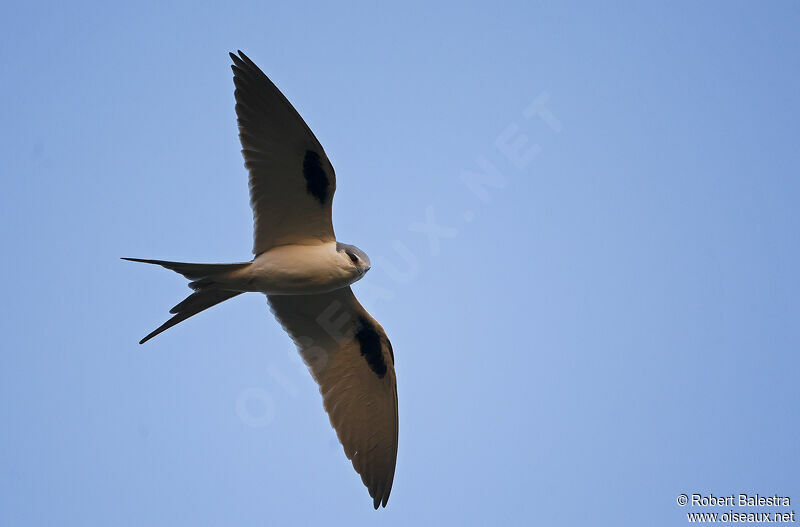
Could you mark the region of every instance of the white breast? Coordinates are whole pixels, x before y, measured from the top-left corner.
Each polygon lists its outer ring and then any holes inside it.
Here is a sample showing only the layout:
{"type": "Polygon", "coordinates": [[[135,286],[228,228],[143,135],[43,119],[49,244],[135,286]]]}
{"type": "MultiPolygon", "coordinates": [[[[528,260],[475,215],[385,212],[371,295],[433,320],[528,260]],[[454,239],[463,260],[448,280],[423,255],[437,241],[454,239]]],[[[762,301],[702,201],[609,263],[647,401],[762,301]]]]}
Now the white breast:
{"type": "Polygon", "coordinates": [[[348,285],[359,279],[361,275],[355,267],[348,264],[346,259],[336,251],[335,241],[317,245],[287,245],[275,247],[257,256],[252,264],[231,278],[237,290],[262,292],[269,294],[308,294],[329,292],[348,285]]]}

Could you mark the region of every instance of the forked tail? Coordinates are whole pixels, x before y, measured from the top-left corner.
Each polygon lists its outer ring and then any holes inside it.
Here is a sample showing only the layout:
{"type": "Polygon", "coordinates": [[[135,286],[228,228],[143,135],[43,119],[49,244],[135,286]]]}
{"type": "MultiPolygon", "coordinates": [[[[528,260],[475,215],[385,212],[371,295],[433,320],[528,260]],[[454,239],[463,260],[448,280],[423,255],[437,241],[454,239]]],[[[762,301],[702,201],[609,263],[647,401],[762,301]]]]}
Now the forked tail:
{"type": "Polygon", "coordinates": [[[189,286],[196,291],[175,306],[169,312],[175,315],[141,340],[140,345],[173,326],[210,307],[241,294],[241,292],[222,289],[216,287],[215,278],[250,265],[250,262],[226,264],[203,264],[129,258],[121,258],[124,260],[158,265],[176,272],[191,280],[189,286]]]}

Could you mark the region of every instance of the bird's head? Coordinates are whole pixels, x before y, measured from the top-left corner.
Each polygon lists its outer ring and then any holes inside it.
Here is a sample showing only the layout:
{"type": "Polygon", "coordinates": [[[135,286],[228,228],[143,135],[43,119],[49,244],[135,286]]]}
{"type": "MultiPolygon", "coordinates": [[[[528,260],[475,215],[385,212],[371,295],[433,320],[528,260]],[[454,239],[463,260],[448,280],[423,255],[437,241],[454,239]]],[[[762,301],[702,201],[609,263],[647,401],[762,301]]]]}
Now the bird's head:
{"type": "Polygon", "coordinates": [[[336,250],[340,255],[344,265],[355,270],[359,278],[363,277],[370,268],[371,264],[368,255],[354,245],[337,243],[336,250]]]}

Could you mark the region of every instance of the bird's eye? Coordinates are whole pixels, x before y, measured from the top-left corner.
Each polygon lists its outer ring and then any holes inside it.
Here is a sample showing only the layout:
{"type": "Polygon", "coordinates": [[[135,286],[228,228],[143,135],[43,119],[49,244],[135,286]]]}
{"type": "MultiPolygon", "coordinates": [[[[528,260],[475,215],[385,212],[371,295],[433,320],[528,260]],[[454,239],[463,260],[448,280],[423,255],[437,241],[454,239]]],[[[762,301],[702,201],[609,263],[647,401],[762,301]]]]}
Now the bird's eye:
{"type": "Polygon", "coordinates": [[[353,263],[356,264],[358,263],[358,257],[353,253],[349,251],[347,251],[347,254],[353,263]]]}

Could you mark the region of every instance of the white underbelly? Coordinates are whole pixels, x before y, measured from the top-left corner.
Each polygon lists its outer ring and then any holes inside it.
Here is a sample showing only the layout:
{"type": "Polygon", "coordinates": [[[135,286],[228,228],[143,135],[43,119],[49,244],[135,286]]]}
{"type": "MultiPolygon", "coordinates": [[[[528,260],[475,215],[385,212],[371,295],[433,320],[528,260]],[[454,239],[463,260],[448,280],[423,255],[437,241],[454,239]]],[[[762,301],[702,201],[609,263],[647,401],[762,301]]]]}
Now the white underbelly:
{"type": "Polygon", "coordinates": [[[305,246],[297,245],[276,247],[260,255],[247,267],[233,273],[226,279],[224,285],[230,289],[278,295],[311,294],[329,292],[349,285],[361,278],[360,274],[342,263],[342,258],[335,252],[335,244],[305,246]]]}

